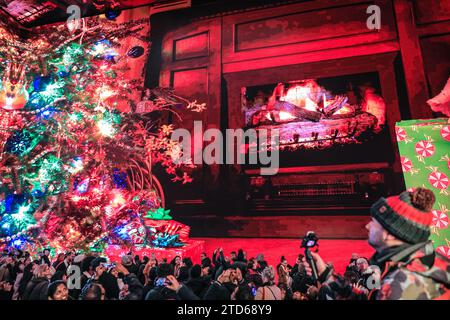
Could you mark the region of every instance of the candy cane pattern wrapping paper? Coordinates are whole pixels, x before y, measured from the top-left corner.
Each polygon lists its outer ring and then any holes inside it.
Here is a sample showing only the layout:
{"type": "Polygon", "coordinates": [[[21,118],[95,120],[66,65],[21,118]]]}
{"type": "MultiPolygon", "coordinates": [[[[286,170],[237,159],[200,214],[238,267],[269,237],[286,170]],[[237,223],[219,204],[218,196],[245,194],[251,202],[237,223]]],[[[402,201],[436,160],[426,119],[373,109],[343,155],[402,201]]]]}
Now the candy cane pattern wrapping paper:
{"type": "Polygon", "coordinates": [[[448,118],[439,118],[438,119],[422,120],[409,120],[398,122],[395,129],[399,151],[401,158],[402,169],[406,187],[409,190],[419,187],[424,187],[430,189],[436,195],[436,201],[433,210],[433,225],[431,238],[436,248],[448,248],[450,241],[450,229],[448,224],[450,204],[450,190],[449,186],[450,168],[450,123],[448,118]]]}

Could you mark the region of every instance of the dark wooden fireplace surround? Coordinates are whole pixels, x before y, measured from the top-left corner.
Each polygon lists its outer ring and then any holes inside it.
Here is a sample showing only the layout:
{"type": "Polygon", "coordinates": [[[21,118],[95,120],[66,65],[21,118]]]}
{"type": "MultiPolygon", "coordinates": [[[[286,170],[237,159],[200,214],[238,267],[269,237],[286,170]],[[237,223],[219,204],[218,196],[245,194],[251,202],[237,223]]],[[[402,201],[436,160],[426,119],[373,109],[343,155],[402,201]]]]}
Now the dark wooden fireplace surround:
{"type": "MultiPolygon", "coordinates": [[[[242,128],[244,119],[240,106],[241,87],[311,78],[330,77],[370,72],[378,72],[382,95],[387,103],[386,117],[390,135],[390,147],[395,153],[391,162],[362,164],[357,167],[346,166],[284,168],[291,173],[304,173],[309,171],[338,172],[365,170],[389,170],[393,179],[386,182],[389,192],[398,192],[402,187],[401,168],[395,140],[395,123],[406,118],[425,118],[433,116],[423,105],[428,96],[427,92],[419,90],[425,80],[423,62],[411,13],[411,2],[406,0],[340,1],[320,0],[274,5],[232,12],[223,12],[208,16],[198,16],[190,11],[180,23],[181,12],[176,13],[177,27],[169,23],[170,15],[156,18],[166,28],[155,33],[154,47],[160,49],[162,64],[158,74],[160,86],[173,86],[178,93],[207,103],[209,109],[199,116],[186,113],[184,121],[176,124],[192,130],[192,120],[204,120],[204,128],[242,128]],[[372,4],[380,5],[382,14],[382,27],[379,31],[367,29],[365,9],[372,4]]],[[[299,237],[309,230],[315,230],[322,238],[365,238],[364,226],[370,220],[368,212],[362,215],[345,214],[345,210],[338,215],[325,212],[318,214],[299,213],[250,215],[245,209],[244,184],[249,173],[234,165],[203,165],[194,173],[195,183],[188,186],[172,188],[168,184],[168,193],[176,195],[170,201],[175,219],[191,225],[193,236],[290,237],[299,237]]],[[[151,28],[158,28],[156,22],[151,28]]]]}

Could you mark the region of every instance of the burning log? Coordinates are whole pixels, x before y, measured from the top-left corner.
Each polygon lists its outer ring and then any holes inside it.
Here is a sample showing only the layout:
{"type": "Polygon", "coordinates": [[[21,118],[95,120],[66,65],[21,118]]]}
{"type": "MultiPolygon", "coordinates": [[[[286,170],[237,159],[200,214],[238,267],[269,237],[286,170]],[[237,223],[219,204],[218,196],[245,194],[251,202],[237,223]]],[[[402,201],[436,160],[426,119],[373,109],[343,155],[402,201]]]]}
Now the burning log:
{"type": "Polygon", "coordinates": [[[339,110],[344,106],[348,99],[348,97],[344,96],[336,96],[333,102],[329,103],[329,104],[324,106],[323,111],[325,116],[328,117],[332,116],[333,114],[339,110]]]}
{"type": "Polygon", "coordinates": [[[307,120],[311,121],[316,122],[320,121],[322,114],[318,111],[314,111],[299,107],[291,103],[284,101],[278,101],[274,104],[274,108],[278,110],[288,112],[292,114],[293,116],[299,120],[307,120]]]}

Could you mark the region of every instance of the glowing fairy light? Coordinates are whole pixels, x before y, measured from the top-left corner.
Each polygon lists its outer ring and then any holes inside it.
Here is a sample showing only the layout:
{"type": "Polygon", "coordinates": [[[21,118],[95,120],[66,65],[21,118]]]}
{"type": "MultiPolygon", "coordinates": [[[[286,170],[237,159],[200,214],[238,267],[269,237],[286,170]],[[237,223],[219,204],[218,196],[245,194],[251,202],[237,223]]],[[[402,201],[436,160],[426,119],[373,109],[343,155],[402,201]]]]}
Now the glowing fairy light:
{"type": "Polygon", "coordinates": [[[25,206],[20,206],[17,213],[13,215],[13,218],[18,221],[23,221],[26,217],[26,213],[29,211],[30,207],[29,205],[25,206]]]}
{"type": "Polygon", "coordinates": [[[41,166],[39,170],[39,178],[41,182],[47,182],[53,180],[61,171],[62,167],[62,163],[60,159],[52,155],[51,155],[43,161],[41,166]]]}
{"type": "Polygon", "coordinates": [[[81,121],[83,117],[82,114],[83,113],[77,112],[73,113],[72,112],[69,116],[69,120],[72,122],[76,122],[81,121]]]}
{"type": "Polygon", "coordinates": [[[107,99],[115,94],[115,91],[111,90],[110,88],[106,88],[102,87],[100,90],[100,92],[99,96],[101,100],[103,100],[107,99]]]}
{"type": "Polygon", "coordinates": [[[111,59],[118,55],[116,51],[111,47],[111,43],[107,40],[101,40],[96,43],[92,48],[91,52],[90,52],[93,56],[98,57],[100,56],[106,59],[111,59]]]}
{"type": "Polygon", "coordinates": [[[82,182],[78,184],[76,188],[77,192],[82,193],[86,193],[89,188],[90,180],[91,179],[87,178],[82,181],[82,182]]]}
{"type": "Polygon", "coordinates": [[[110,137],[114,136],[114,135],[116,131],[112,123],[104,119],[101,119],[97,124],[100,134],[104,136],[110,137]]]}
{"type": "Polygon", "coordinates": [[[10,97],[6,97],[6,107],[11,107],[14,101],[14,98],[10,97]]]}
{"type": "Polygon", "coordinates": [[[74,157],[76,158],[72,159],[71,164],[69,170],[70,173],[74,174],[79,172],[83,170],[84,169],[84,165],[83,160],[81,157],[74,157]]]}
{"type": "Polygon", "coordinates": [[[13,241],[13,246],[20,247],[24,242],[22,239],[18,239],[13,241]]]}
{"type": "Polygon", "coordinates": [[[105,52],[108,48],[105,42],[103,41],[98,41],[93,47],[91,51],[91,54],[95,56],[99,56],[105,53],[105,52]]]}
{"type": "Polygon", "coordinates": [[[80,57],[84,55],[84,49],[81,45],[76,43],[72,43],[64,49],[64,51],[62,55],[62,61],[65,66],[71,65],[75,63],[79,58],[80,57]]]}
{"type": "Polygon", "coordinates": [[[21,206],[18,211],[18,215],[22,216],[29,210],[30,206],[21,206]]]}
{"type": "Polygon", "coordinates": [[[53,98],[58,96],[61,95],[61,90],[64,84],[56,82],[47,85],[44,91],[40,92],[42,93],[40,94],[46,98],[53,98]]]}
{"type": "Polygon", "coordinates": [[[107,207],[106,205],[104,210],[107,217],[111,217],[114,213],[114,208],[113,210],[112,206],[108,205],[107,207]]]}
{"type": "Polygon", "coordinates": [[[126,201],[121,192],[119,191],[113,191],[114,197],[111,202],[112,206],[116,207],[124,204],[126,201]]]}

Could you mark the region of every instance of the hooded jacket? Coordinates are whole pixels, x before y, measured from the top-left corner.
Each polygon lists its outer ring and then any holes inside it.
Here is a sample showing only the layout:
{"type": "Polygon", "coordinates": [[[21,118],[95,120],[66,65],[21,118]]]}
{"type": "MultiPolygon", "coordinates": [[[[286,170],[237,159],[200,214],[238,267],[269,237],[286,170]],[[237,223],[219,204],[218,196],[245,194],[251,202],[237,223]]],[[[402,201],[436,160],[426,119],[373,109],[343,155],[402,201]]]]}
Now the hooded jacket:
{"type": "Polygon", "coordinates": [[[431,241],[427,241],[413,245],[406,244],[395,248],[389,248],[375,255],[371,259],[371,263],[379,266],[382,272],[381,277],[380,289],[376,291],[371,292],[371,296],[379,300],[415,300],[450,299],[450,260],[444,256],[434,251],[433,245],[431,241]]]}
{"type": "Polygon", "coordinates": [[[214,281],[209,287],[205,294],[204,298],[202,299],[207,300],[230,300],[231,296],[231,292],[235,289],[227,285],[227,283],[222,283],[218,281],[214,281]]]}
{"type": "Polygon", "coordinates": [[[185,284],[195,295],[201,298],[203,298],[205,294],[209,287],[211,281],[209,277],[200,277],[196,278],[190,278],[185,284]]]}
{"type": "Polygon", "coordinates": [[[27,285],[24,292],[22,299],[23,300],[47,300],[47,295],[49,280],[46,278],[33,278],[27,285]]]}
{"type": "Polygon", "coordinates": [[[117,299],[119,298],[120,290],[118,283],[117,278],[115,277],[111,274],[107,272],[103,272],[97,281],[104,287],[105,291],[105,298],[109,300],[117,299]]]}

